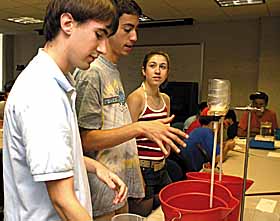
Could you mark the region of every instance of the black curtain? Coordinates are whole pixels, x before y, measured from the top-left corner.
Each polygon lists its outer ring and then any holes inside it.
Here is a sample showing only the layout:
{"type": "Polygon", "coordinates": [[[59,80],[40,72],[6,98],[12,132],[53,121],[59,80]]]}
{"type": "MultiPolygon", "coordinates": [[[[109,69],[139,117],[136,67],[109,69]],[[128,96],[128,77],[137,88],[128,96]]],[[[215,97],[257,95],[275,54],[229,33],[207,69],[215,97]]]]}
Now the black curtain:
{"type": "Polygon", "coordinates": [[[198,83],[196,82],[169,82],[160,90],[163,92],[169,95],[170,97],[171,110],[171,114],[175,114],[175,118],[173,122],[174,123],[179,122],[183,122],[190,116],[195,115],[197,111],[198,97],[198,83]]]}

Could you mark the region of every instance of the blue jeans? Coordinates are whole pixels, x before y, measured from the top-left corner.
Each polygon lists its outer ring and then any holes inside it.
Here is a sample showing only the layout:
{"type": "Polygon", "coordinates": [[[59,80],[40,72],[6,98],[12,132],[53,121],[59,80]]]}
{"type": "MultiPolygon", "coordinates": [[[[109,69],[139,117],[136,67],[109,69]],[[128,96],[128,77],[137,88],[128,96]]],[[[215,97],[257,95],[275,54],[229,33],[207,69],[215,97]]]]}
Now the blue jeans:
{"type": "Polygon", "coordinates": [[[168,174],[167,170],[166,165],[160,170],[155,172],[153,169],[154,168],[147,168],[141,167],[142,174],[145,182],[145,199],[148,199],[153,197],[159,193],[161,189],[172,182],[168,174]]]}
{"type": "Polygon", "coordinates": [[[160,170],[155,172],[153,168],[147,168],[141,167],[142,174],[145,182],[145,198],[139,200],[139,199],[130,198],[128,199],[129,207],[129,211],[130,213],[134,213],[143,216],[147,216],[151,213],[153,209],[157,208],[160,204],[159,198],[158,195],[161,189],[165,186],[172,182],[168,174],[167,170],[166,165],[160,170]]]}

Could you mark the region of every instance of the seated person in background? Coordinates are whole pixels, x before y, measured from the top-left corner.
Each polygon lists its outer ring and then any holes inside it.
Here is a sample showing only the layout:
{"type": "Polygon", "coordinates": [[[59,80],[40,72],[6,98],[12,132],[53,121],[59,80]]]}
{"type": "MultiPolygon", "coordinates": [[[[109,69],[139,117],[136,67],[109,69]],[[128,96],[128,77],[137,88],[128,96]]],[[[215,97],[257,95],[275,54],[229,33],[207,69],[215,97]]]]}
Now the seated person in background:
{"type": "MultiPolygon", "coordinates": [[[[208,108],[205,108],[202,112],[202,116],[199,117],[199,121],[201,125],[201,127],[195,129],[189,134],[189,138],[184,140],[187,145],[187,148],[182,148],[179,154],[181,162],[178,163],[182,166],[183,164],[183,173],[194,171],[200,171],[203,167],[203,163],[207,163],[212,161],[212,157],[214,138],[213,125],[212,121],[212,117],[207,115],[208,108]]],[[[225,141],[223,148],[223,161],[224,161],[229,150],[233,150],[235,143],[232,139],[228,139],[230,140],[225,141]]],[[[217,144],[216,157],[216,162],[219,162],[220,152],[220,146],[221,145],[217,144]]]]}
{"type": "MultiPolygon", "coordinates": [[[[260,133],[260,128],[261,122],[271,122],[272,124],[272,132],[273,134],[275,128],[278,128],[278,126],[276,114],[274,111],[267,109],[268,101],[268,96],[267,94],[263,92],[258,91],[250,95],[250,100],[252,100],[252,106],[258,108],[263,109],[263,111],[252,111],[251,119],[250,136],[254,136],[260,133]]],[[[247,135],[248,112],[244,112],[242,116],[241,117],[238,127],[238,136],[243,137],[247,135]]]]}
{"type": "Polygon", "coordinates": [[[4,86],[4,100],[0,102],[0,120],[3,120],[4,113],[4,109],[5,107],[6,101],[11,90],[15,81],[16,80],[10,80],[12,81],[8,81],[4,86]]]}
{"type": "Polygon", "coordinates": [[[184,124],[184,129],[185,133],[189,134],[190,132],[196,128],[201,126],[199,122],[199,117],[201,113],[207,106],[207,102],[201,102],[198,106],[198,111],[197,115],[192,116],[187,119],[184,124]],[[193,116],[195,118],[188,126],[188,122],[192,120],[193,116]]]}
{"type": "Polygon", "coordinates": [[[224,121],[224,128],[226,129],[227,139],[233,139],[236,135],[237,137],[238,125],[238,124],[235,112],[233,111],[235,110],[229,110],[225,116],[224,121]]]}
{"type": "Polygon", "coordinates": [[[196,120],[199,115],[199,111],[198,114],[190,116],[186,119],[184,123],[183,128],[184,131],[188,129],[191,124],[196,120]]]}

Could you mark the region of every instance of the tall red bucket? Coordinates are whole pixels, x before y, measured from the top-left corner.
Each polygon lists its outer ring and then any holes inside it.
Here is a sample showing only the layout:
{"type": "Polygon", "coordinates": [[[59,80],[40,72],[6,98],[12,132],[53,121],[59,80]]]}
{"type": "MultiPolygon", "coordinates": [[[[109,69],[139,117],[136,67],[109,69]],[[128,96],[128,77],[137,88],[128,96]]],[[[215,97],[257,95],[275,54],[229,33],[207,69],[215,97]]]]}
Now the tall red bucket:
{"type": "MultiPolygon", "coordinates": [[[[243,178],[234,176],[226,175],[222,175],[222,178],[220,183],[219,180],[219,174],[215,174],[214,176],[215,182],[221,184],[229,189],[234,197],[236,197],[239,201],[242,199],[243,183],[243,178]]],[[[201,172],[188,172],[186,175],[188,180],[206,180],[210,181],[211,177],[211,173],[201,172]]],[[[228,221],[237,221],[239,220],[240,206],[238,206],[228,217],[228,221]]],[[[252,180],[247,179],[246,182],[246,190],[255,182],[252,180]]]]}
{"type": "Polygon", "coordinates": [[[187,221],[228,221],[227,217],[235,208],[239,206],[239,202],[231,193],[227,188],[222,185],[215,183],[214,186],[213,202],[213,206],[211,209],[209,204],[210,198],[210,182],[202,180],[186,180],[169,184],[162,189],[159,194],[160,203],[165,217],[165,221],[172,221],[176,220],[187,221]]]}

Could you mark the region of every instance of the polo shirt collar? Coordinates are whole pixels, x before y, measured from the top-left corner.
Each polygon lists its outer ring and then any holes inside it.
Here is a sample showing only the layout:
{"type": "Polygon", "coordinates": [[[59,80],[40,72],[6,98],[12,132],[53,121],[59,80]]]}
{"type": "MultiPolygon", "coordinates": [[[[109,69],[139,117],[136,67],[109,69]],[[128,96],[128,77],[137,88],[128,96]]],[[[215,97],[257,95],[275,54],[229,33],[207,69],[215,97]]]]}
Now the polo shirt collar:
{"type": "Polygon", "coordinates": [[[51,56],[49,56],[41,47],[38,52],[39,57],[44,60],[45,63],[48,64],[48,70],[49,68],[48,74],[50,74],[56,81],[61,88],[68,93],[68,92],[72,92],[75,90],[74,85],[74,80],[71,74],[70,73],[66,74],[64,74],[56,63],[51,56]]]}

